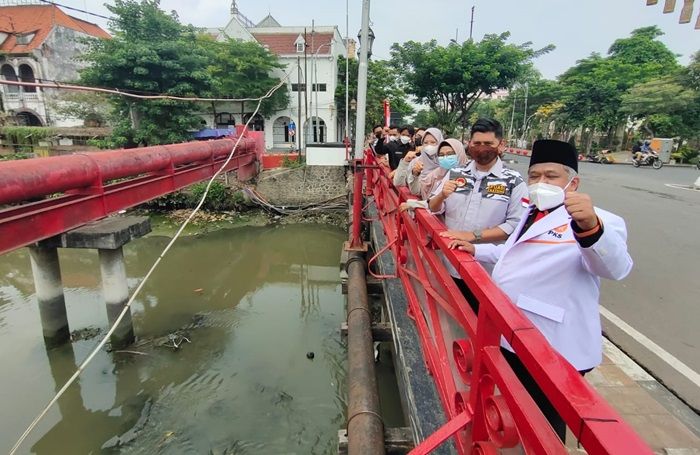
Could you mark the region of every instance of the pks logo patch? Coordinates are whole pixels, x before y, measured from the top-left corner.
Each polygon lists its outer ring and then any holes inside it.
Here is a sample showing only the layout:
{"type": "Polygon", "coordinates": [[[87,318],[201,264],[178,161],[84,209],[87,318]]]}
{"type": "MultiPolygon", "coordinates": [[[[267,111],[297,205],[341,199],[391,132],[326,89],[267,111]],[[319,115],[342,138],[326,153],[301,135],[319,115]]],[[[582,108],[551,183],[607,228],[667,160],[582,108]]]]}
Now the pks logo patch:
{"type": "Polygon", "coordinates": [[[555,228],[554,228],[548,232],[548,236],[549,235],[556,237],[557,239],[561,239],[562,238],[564,233],[569,229],[569,225],[568,224],[564,224],[560,226],[555,228]]]}

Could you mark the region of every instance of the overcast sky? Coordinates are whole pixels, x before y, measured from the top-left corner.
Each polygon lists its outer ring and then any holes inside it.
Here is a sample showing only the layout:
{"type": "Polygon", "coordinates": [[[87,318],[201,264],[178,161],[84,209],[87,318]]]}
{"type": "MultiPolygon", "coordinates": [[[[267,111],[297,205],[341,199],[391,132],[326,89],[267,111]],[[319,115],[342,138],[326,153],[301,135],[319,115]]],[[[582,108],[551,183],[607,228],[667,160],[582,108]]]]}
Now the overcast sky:
{"type": "MultiPolygon", "coordinates": [[[[436,40],[445,46],[457,34],[460,41],[468,39],[470,8],[475,5],[474,38],[479,39],[488,33],[512,32],[511,41],[517,43],[532,41],[535,49],[554,43],[556,50],[536,60],[536,66],[546,78],[554,78],[592,52],[605,53],[615,39],[626,36],[635,28],[657,24],[665,33],[662,39],[672,51],[680,55],[680,62],[686,65],[691,54],[700,49],[700,31],[693,28],[698,12],[694,12],[691,24],[677,24],[682,2],[678,0],[675,14],[662,15],[663,0],[656,6],[645,6],[646,0],[373,0],[371,4],[371,25],[377,37],[373,49],[376,58],[389,58],[390,46],[395,42],[436,40]]],[[[239,0],[238,7],[246,16],[256,23],[270,13],[283,25],[311,25],[312,19],[319,25],[337,25],[344,37],[346,28],[346,2],[342,0],[239,0]]],[[[182,22],[202,27],[223,27],[229,19],[231,0],[161,0],[161,6],[165,11],[176,10],[182,22]]],[[[99,0],[56,0],[60,3],[106,15],[110,14],[99,0]]],[[[351,0],[349,6],[349,35],[356,38],[361,22],[361,0],[351,0]]],[[[77,16],[106,26],[106,20],[71,12],[77,16]]],[[[696,10],[700,8],[696,1],[696,10]]]]}

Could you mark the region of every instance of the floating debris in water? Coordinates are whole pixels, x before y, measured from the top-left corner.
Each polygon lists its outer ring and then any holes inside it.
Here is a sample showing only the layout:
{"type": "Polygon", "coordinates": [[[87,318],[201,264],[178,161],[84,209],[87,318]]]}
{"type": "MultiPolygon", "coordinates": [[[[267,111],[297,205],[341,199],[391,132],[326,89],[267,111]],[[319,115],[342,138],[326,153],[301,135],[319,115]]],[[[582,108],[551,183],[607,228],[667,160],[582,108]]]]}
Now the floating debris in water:
{"type": "Polygon", "coordinates": [[[314,359],[315,355],[314,352],[310,351],[309,353],[308,351],[306,355],[307,359],[314,359]]]}
{"type": "Polygon", "coordinates": [[[102,331],[102,329],[97,327],[85,327],[87,328],[78,329],[71,332],[70,337],[72,342],[78,341],[87,340],[97,337],[102,331]]]}

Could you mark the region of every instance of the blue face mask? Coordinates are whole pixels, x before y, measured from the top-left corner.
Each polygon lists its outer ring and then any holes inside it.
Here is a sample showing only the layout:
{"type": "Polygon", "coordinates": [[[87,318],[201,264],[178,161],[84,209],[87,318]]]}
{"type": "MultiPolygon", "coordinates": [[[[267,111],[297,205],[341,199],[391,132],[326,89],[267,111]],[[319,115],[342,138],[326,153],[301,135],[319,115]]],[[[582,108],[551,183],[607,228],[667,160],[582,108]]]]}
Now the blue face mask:
{"type": "Polygon", "coordinates": [[[458,159],[456,155],[449,155],[447,156],[442,156],[438,157],[439,165],[444,169],[448,170],[453,168],[457,166],[458,164],[458,159]]]}

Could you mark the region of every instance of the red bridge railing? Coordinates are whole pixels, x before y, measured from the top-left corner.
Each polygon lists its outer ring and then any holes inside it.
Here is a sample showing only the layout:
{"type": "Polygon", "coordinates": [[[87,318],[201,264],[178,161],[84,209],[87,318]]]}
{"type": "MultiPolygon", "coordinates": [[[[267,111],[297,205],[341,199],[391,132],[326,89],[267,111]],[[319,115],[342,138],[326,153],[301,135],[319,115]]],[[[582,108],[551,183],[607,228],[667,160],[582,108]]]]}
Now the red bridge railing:
{"type": "MultiPolygon", "coordinates": [[[[235,139],[220,139],[209,141],[195,142],[131,149],[76,154],[72,155],[0,162],[0,207],[5,204],[15,204],[0,211],[0,254],[58,234],[125,209],[178,190],[197,182],[210,178],[220,169],[234,147],[235,139]]],[[[262,153],[261,140],[252,133],[240,131],[244,134],[233,157],[224,170],[229,171],[237,169],[241,180],[257,174],[258,155],[262,153]]]]}
{"type": "Polygon", "coordinates": [[[367,195],[372,197],[392,255],[409,304],[409,314],[415,322],[428,369],[434,380],[448,423],[416,447],[411,454],[426,454],[451,437],[460,454],[494,454],[500,449],[520,445],[527,454],[564,454],[568,452],[528,393],[521,384],[499,350],[502,335],[517,352],[523,363],[562,417],[575,437],[589,454],[653,454],[651,450],[621,417],[579,374],[573,367],[550,346],[544,337],[496,285],[487,273],[469,253],[447,249],[449,240],[438,236],[446,228],[436,217],[424,210],[415,210],[414,215],[399,210],[400,203],[413,198],[405,187],[397,189],[389,178],[389,169],[378,163],[368,149],[364,163],[367,195]],[[442,263],[439,252],[449,260],[480,302],[478,318],[473,312],[442,263]]]}

